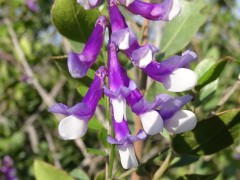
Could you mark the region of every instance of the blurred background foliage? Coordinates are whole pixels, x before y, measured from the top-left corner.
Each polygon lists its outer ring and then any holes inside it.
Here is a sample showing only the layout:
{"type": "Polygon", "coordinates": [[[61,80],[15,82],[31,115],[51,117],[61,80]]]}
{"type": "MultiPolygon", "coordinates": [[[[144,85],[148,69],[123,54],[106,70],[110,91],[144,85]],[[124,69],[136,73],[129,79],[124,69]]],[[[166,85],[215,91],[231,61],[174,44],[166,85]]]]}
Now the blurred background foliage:
{"type": "MultiPolygon", "coordinates": [[[[50,11],[53,1],[49,0],[36,0],[38,7],[36,11],[29,8],[24,0],[14,0],[8,1],[0,0],[0,109],[0,160],[8,154],[14,161],[19,179],[34,179],[34,169],[41,169],[36,173],[44,174],[44,169],[38,168],[46,166],[40,161],[33,161],[36,159],[44,161],[68,172],[77,179],[102,179],[107,158],[105,150],[107,146],[106,139],[107,132],[105,128],[106,123],[101,116],[104,106],[99,107],[99,111],[90,124],[88,134],[79,141],[64,141],[59,138],[57,128],[59,118],[47,112],[48,107],[56,102],[61,102],[71,105],[81,100],[93,75],[92,70],[84,80],[75,80],[70,77],[67,71],[64,71],[66,56],[74,43],[70,43],[59,34],[51,21],[50,11]]],[[[158,60],[174,54],[182,52],[186,49],[193,49],[199,56],[197,61],[192,67],[202,78],[202,82],[190,93],[195,96],[189,107],[194,110],[199,120],[205,119],[216,113],[235,108],[240,108],[240,88],[239,84],[240,60],[240,0],[210,0],[206,1],[196,0],[190,3],[200,3],[202,8],[198,9],[201,16],[197,19],[187,19],[186,22],[203,21],[194,27],[189,24],[184,25],[189,31],[183,29],[181,33],[177,35],[177,43],[182,39],[186,41],[180,49],[176,48],[174,44],[157,56],[158,60]],[[224,58],[224,63],[219,63],[219,60],[224,58]],[[211,72],[206,73],[210,68],[211,72]],[[185,38],[189,38],[188,43],[185,38]]],[[[240,143],[239,136],[235,136],[235,141],[225,149],[209,155],[195,156],[176,154],[172,160],[169,169],[162,179],[196,179],[196,177],[179,177],[188,174],[205,174],[202,178],[235,179],[240,179],[240,143]]],[[[160,135],[152,137],[145,143],[143,162],[137,172],[146,179],[150,179],[158,167],[166,157],[166,151],[169,147],[169,136],[163,133],[164,138],[160,135]]],[[[150,39],[164,50],[164,39],[168,41],[167,37],[172,35],[167,35],[164,29],[171,28],[171,24],[167,25],[160,22],[154,22],[149,25],[154,30],[149,33],[150,39]],[[158,29],[163,29],[163,33],[157,36],[158,29]],[[163,44],[159,45],[161,36],[163,44]]],[[[153,99],[153,95],[164,91],[161,85],[157,83],[152,83],[146,93],[149,100],[153,99]]],[[[136,27],[141,26],[142,19],[135,16],[131,23],[132,27],[137,31],[136,27]]],[[[116,168],[115,175],[117,176],[124,172],[119,163],[115,163],[116,168]]],[[[134,72],[134,68],[122,58],[123,62],[129,70],[134,72]]],[[[105,62],[104,47],[99,64],[105,62]]],[[[193,16],[195,12],[188,5],[189,15],[193,16]]],[[[101,106],[105,103],[106,99],[102,99],[101,106]]],[[[133,118],[129,115],[131,124],[133,118]]],[[[81,49],[80,43],[76,46],[81,49]]],[[[56,170],[50,171],[53,175],[56,170]]]]}

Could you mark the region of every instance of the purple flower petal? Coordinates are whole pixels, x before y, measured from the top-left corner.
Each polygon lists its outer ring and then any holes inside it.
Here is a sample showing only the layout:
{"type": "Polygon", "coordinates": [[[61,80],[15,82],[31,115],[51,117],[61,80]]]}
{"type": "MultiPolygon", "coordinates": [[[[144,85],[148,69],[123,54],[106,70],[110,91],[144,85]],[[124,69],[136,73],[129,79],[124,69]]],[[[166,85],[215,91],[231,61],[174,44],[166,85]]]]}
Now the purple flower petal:
{"type": "Polygon", "coordinates": [[[147,45],[141,46],[133,51],[131,55],[131,58],[134,64],[140,68],[144,68],[149,64],[150,64],[152,60],[155,53],[159,51],[156,47],[150,44],[145,44],[147,45]]]}
{"type": "Polygon", "coordinates": [[[103,43],[104,37],[104,33],[106,28],[107,22],[107,20],[105,16],[100,16],[96,22],[95,28],[94,29],[90,37],[84,47],[82,52],[80,54],[72,52],[69,53],[68,60],[68,68],[71,75],[75,78],[80,78],[85,76],[88,70],[94,63],[95,62],[100,51],[103,43]]]}
{"type": "Polygon", "coordinates": [[[158,111],[161,116],[163,119],[164,120],[171,118],[174,114],[178,111],[188,102],[192,99],[192,96],[188,95],[184,95],[186,96],[177,97],[173,98],[173,97],[167,101],[163,104],[161,105],[161,109],[159,110],[158,111]]]}
{"type": "Polygon", "coordinates": [[[34,12],[38,12],[40,10],[39,6],[35,0],[26,0],[26,4],[28,8],[34,12]]]}
{"type": "Polygon", "coordinates": [[[161,77],[167,75],[171,74],[174,70],[188,66],[189,64],[190,63],[196,59],[197,57],[196,53],[195,53],[192,51],[187,50],[181,55],[183,56],[177,56],[177,55],[170,57],[170,58],[159,63],[160,62],[153,61],[145,68],[143,68],[143,71],[148,74],[148,75],[154,79],[160,79],[161,81],[161,77]]]}
{"type": "Polygon", "coordinates": [[[140,15],[147,19],[152,20],[160,20],[169,21],[171,20],[179,14],[181,10],[181,6],[178,0],[165,0],[161,3],[154,4],[152,3],[148,3],[138,0],[128,1],[130,0],[120,0],[120,3],[124,5],[130,12],[140,15]]]}
{"type": "Polygon", "coordinates": [[[68,106],[65,105],[61,103],[58,103],[50,107],[48,111],[53,113],[62,114],[67,116],[70,115],[68,111],[68,106]]]}

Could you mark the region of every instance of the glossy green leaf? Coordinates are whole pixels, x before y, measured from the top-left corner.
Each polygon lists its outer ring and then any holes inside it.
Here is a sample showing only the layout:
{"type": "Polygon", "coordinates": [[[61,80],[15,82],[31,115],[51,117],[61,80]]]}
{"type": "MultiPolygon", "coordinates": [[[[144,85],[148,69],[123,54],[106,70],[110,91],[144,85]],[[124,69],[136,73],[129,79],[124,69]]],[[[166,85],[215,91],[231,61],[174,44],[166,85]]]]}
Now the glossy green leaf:
{"type": "Polygon", "coordinates": [[[204,1],[200,0],[196,0],[191,2],[187,1],[183,1],[181,2],[182,6],[182,10],[180,14],[172,21],[166,24],[166,26],[163,34],[162,39],[160,46],[161,52],[163,52],[165,57],[168,57],[178,52],[188,45],[192,38],[196,33],[200,27],[206,20],[206,15],[200,12],[205,8],[206,8],[207,3],[204,1]]]}
{"type": "Polygon", "coordinates": [[[36,179],[39,180],[73,180],[73,178],[64,171],[59,169],[58,169],[50,164],[47,163],[39,160],[35,160],[34,163],[34,174],[36,179]]]}
{"type": "Polygon", "coordinates": [[[200,92],[199,97],[200,102],[206,101],[207,100],[212,97],[215,92],[217,89],[219,80],[217,78],[216,80],[203,87],[200,92]]]}
{"type": "Polygon", "coordinates": [[[99,155],[103,156],[107,156],[106,152],[103,151],[98,149],[91,148],[87,148],[87,152],[91,154],[99,155]]]}
{"type": "Polygon", "coordinates": [[[99,15],[99,13],[97,9],[85,11],[77,2],[76,0],[55,0],[53,5],[52,7],[51,14],[52,20],[54,24],[60,33],[67,38],[74,41],[79,42],[86,42],[88,39],[93,29],[96,20],[99,15]]]}
{"type": "Polygon", "coordinates": [[[89,176],[81,169],[79,168],[77,168],[73,170],[70,172],[70,174],[73,178],[74,177],[75,180],[90,180],[89,176]]]}
{"type": "Polygon", "coordinates": [[[217,177],[219,174],[219,172],[215,172],[215,173],[203,175],[199,174],[188,174],[184,176],[182,176],[176,179],[179,180],[212,180],[216,178],[217,178],[217,177]]]}
{"type": "Polygon", "coordinates": [[[227,62],[230,58],[227,57],[221,60],[216,63],[203,74],[198,80],[198,85],[197,83],[196,89],[200,89],[206,85],[212,82],[218,78],[222,72],[227,62]]]}
{"type": "Polygon", "coordinates": [[[234,109],[223,112],[208,119],[200,121],[195,128],[191,131],[176,135],[173,139],[172,144],[175,151],[180,154],[197,155],[207,155],[215,153],[229,146],[236,140],[240,138],[240,130],[239,132],[240,124],[240,109],[234,109]]]}
{"type": "Polygon", "coordinates": [[[201,60],[199,64],[196,66],[195,70],[194,70],[198,77],[198,82],[204,75],[205,74],[210,70],[208,69],[212,68],[216,63],[216,61],[212,58],[206,58],[208,59],[201,60]]]}

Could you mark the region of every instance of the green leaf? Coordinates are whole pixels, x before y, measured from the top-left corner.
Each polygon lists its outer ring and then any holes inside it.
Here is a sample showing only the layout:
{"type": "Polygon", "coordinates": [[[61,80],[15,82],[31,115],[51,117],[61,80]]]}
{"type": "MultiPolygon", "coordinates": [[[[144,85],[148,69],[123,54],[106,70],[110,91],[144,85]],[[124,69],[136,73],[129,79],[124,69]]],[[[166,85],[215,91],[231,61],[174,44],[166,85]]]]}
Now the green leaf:
{"type": "Polygon", "coordinates": [[[66,39],[70,44],[70,45],[74,52],[80,53],[84,47],[84,43],[82,43],[68,39],[66,37],[66,39]]]}
{"type": "Polygon", "coordinates": [[[107,156],[106,152],[103,151],[98,149],[91,148],[87,148],[87,152],[91,154],[99,155],[103,156],[107,156]]]}
{"type": "Polygon", "coordinates": [[[217,89],[219,80],[217,78],[216,80],[203,87],[200,91],[199,99],[201,103],[202,102],[205,101],[212,97],[212,96],[215,92],[217,89]]]}
{"type": "Polygon", "coordinates": [[[100,122],[95,118],[97,117],[94,117],[89,121],[88,126],[89,128],[95,130],[99,131],[103,129],[104,129],[104,127],[101,122],[100,122]]]}
{"type": "Polygon", "coordinates": [[[207,155],[215,153],[231,145],[235,141],[240,138],[240,130],[239,132],[240,124],[240,109],[234,109],[232,110],[225,111],[208,119],[200,121],[195,128],[191,131],[176,135],[173,139],[172,144],[175,151],[180,154],[197,155],[207,155]]]}
{"type": "Polygon", "coordinates": [[[182,155],[179,157],[174,158],[171,164],[171,167],[180,167],[184,166],[189,165],[199,160],[199,157],[184,155],[182,155]]]}
{"type": "Polygon", "coordinates": [[[90,180],[89,176],[81,169],[79,168],[77,168],[73,170],[70,172],[70,175],[76,179],[77,180],[90,180]]]}
{"type": "Polygon", "coordinates": [[[94,180],[102,180],[107,179],[105,177],[106,173],[105,170],[102,170],[98,172],[94,178],[94,180]]]}
{"type": "Polygon", "coordinates": [[[178,16],[172,21],[166,24],[165,30],[162,37],[163,37],[160,46],[161,52],[163,52],[165,57],[168,57],[178,52],[188,45],[192,38],[196,33],[200,27],[206,20],[206,15],[200,12],[205,8],[206,8],[207,3],[204,1],[200,0],[196,0],[191,2],[187,1],[181,1],[182,6],[182,10],[179,16],[178,16]]]}
{"type": "Polygon", "coordinates": [[[45,162],[39,160],[35,160],[34,163],[34,170],[35,178],[38,180],[72,180],[74,179],[65,172],[65,171],[58,169],[55,167],[45,162]]]}
{"type": "Polygon", "coordinates": [[[109,144],[107,141],[108,132],[107,131],[105,128],[102,128],[99,134],[100,139],[105,148],[106,148],[110,145],[109,144]]]}
{"type": "Polygon", "coordinates": [[[77,2],[76,0],[55,0],[53,5],[52,7],[51,14],[52,20],[54,24],[60,33],[67,38],[74,41],[83,43],[87,41],[94,27],[95,23],[96,20],[99,15],[99,13],[97,9],[85,11],[77,2]]]}
{"type": "Polygon", "coordinates": [[[215,60],[211,58],[206,58],[208,59],[201,60],[201,62],[196,66],[195,70],[194,70],[198,77],[198,82],[204,75],[205,74],[209,71],[210,67],[211,68],[216,64],[215,60]]]}
{"type": "Polygon", "coordinates": [[[219,61],[214,65],[210,68],[199,78],[198,83],[196,87],[197,90],[198,88],[198,90],[202,88],[206,85],[212,82],[218,78],[222,72],[228,60],[230,60],[230,58],[229,57],[225,57],[225,58],[219,61]]]}
{"type": "Polygon", "coordinates": [[[216,178],[219,174],[219,172],[215,172],[215,173],[203,175],[197,174],[190,174],[183,176],[182,176],[176,179],[179,180],[212,180],[216,178]]]}

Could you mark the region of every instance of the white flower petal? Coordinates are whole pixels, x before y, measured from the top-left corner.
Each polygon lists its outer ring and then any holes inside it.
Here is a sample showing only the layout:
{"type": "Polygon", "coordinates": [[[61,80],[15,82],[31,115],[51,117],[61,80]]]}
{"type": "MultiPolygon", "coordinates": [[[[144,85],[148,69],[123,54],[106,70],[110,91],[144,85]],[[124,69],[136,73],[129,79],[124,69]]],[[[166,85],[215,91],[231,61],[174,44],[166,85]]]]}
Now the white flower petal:
{"type": "Polygon", "coordinates": [[[136,83],[132,80],[130,80],[129,85],[129,89],[131,90],[135,90],[137,87],[136,83]]]}
{"type": "Polygon", "coordinates": [[[145,56],[140,59],[138,65],[140,68],[145,68],[150,62],[151,64],[153,54],[151,50],[149,49],[147,53],[146,52],[145,56]]]}
{"type": "Polygon", "coordinates": [[[170,21],[174,18],[180,13],[181,9],[181,5],[179,1],[180,0],[173,0],[172,8],[171,9],[168,15],[168,20],[170,21]]]}
{"type": "Polygon", "coordinates": [[[77,0],[77,4],[78,3],[86,10],[90,9],[90,6],[88,0],[77,0]]]}
{"type": "Polygon", "coordinates": [[[170,132],[176,134],[181,133],[183,132],[192,130],[196,125],[197,121],[196,117],[194,113],[188,110],[181,110],[177,112],[176,112],[173,117],[164,121],[164,128],[168,130],[170,132]]]}
{"type": "Polygon", "coordinates": [[[135,0],[126,0],[125,5],[128,6],[135,0]]]}
{"type": "Polygon", "coordinates": [[[128,169],[133,167],[137,167],[138,166],[138,162],[135,154],[134,148],[132,144],[129,144],[119,147],[119,151],[121,163],[124,169],[128,169]]]}
{"type": "Polygon", "coordinates": [[[73,115],[69,116],[68,116],[61,120],[61,121],[58,128],[60,136],[65,140],[76,139],[81,137],[85,135],[87,131],[88,126],[88,122],[84,120],[82,120],[73,115]]]}
{"type": "Polygon", "coordinates": [[[146,133],[150,135],[154,135],[158,133],[162,132],[163,126],[163,122],[162,118],[159,114],[158,112],[154,111],[150,111],[140,115],[141,123],[142,121],[143,128],[146,133]]]}
{"type": "Polygon", "coordinates": [[[163,84],[165,88],[169,91],[174,92],[180,92],[192,89],[197,83],[197,76],[195,72],[189,69],[184,68],[180,68],[174,71],[164,80],[163,84]]]}
{"type": "Polygon", "coordinates": [[[124,50],[128,49],[130,45],[129,46],[130,33],[125,33],[125,34],[122,40],[121,41],[120,43],[119,41],[118,47],[119,49],[124,50]]]}
{"type": "Polygon", "coordinates": [[[126,100],[124,99],[112,99],[113,113],[115,121],[119,123],[123,120],[123,117],[126,121],[126,100]]]}

